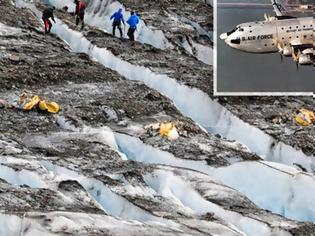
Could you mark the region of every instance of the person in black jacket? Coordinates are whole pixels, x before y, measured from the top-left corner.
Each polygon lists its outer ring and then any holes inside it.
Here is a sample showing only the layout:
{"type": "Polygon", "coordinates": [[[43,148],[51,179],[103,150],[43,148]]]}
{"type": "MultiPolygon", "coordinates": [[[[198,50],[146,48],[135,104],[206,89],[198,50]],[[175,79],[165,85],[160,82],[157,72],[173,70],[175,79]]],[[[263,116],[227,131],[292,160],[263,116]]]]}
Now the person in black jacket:
{"type": "Polygon", "coordinates": [[[56,22],[54,18],[53,12],[55,9],[55,7],[51,7],[53,8],[45,8],[43,12],[42,19],[44,21],[45,29],[45,33],[50,33],[52,26],[52,24],[49,19],[51,18],[56,24],[56,22]]]}

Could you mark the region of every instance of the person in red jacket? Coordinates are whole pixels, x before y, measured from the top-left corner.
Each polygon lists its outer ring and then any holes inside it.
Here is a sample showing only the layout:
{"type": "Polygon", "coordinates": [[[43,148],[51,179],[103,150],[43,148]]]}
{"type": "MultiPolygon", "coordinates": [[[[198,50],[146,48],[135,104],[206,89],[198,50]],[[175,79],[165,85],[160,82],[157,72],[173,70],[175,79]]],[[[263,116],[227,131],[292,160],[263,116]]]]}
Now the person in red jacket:
{"type": "Polygon", "coordinates": [[[75,0],[74,2],[76,5],[75,11],[76,19],[76,25],[78,26],[81,19],[81,31],[84,27],[84,15],[86,6],[83,0],[75,0]]]}
{"type": "Polygon", "coordinates": [[[43,12],[42,19],[44,21],[45,31],[46,35],[48,32],[49,34],[52,27],[52,24],[49,19],[51,18],[56,24],[56,21],[55,21],[53,13],[55,9],[55,7],[51,7],[53,8],[45,8],[43,12]]]}

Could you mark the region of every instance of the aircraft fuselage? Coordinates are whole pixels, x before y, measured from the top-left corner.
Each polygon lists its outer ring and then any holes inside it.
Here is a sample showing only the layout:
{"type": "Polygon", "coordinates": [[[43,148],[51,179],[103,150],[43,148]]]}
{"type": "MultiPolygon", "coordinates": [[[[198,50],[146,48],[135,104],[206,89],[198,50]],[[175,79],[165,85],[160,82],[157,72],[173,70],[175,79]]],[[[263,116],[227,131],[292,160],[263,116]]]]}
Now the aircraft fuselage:
{"type": "Polygon", "coordinates": [[[251,22],[238,25],[235,29],[228,33],[223,34],[219,37],[225,40],[226,43],[233,48],[246,52],[257,53],[267,53],[278,52],[280,47],[284,55],[290,55],[292,48],[296,45],[313,45],[314,37],[313,30],[314,24],[313,17],[304,17],[302,18],[274,19],[267,21],[263,21],[251,22]]]}

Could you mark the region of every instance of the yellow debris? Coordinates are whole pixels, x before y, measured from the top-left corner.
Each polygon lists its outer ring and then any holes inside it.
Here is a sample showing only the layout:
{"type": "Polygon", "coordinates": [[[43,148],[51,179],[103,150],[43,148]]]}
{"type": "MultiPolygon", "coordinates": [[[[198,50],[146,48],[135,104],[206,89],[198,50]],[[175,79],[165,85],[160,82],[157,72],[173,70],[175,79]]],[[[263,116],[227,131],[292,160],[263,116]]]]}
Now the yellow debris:
{"type": "Polygon", "coordinates": [[[32,97],[31,101],[27,102],[24,106],[23,109],[26,110],[30,110],[36,106],[40,101],[40,100],[39,96],[36,95],[32,97]]]}
{"type": "Polygon", "coordinates": [[[173,128],[173,124],[170,122],[166,123],[162,123],[160,124],[160,128],[159,132],[162,137],[164,136],[168,136],[169,133],[172,128],[173,128]]]}
{"type": "Polygon", "coordinates": [[[315,116],[314,112],[311,111],[303,108],[298,110],[294,118],[295,122],[299,125],[304,126],[308,126],[315,122],[315,116]]]}
{"type": "Polygon", "coordinates": [[[40,110],[45,111],[48,109],[45,101],[43,100],[39,102],[38,106],[40,110]]]}
{"type": "Polygon", "coordinates": [[[58,113],[60,109],[60,107],[57,103],[53,102],[50,102],[48,101],[43,100],[39,102],[39,109],[42,110],[47,111],[51,113],[58,113]]]}
{"type": "Polygon", "coordinates": [[[17,103],[18,107],[23,108],[23,110],[27,110],[28,111],[30,110],[39,108],[41,110],[46,111],[50,113],[56,113],[60,111],[60,106],[56,102],[52,102],[44,100],[37,95],[32,95],[28,94],[25,92],[23,92],[19,97],[19,99],[17,103]]]}
{"type": "Polygon", "coordinates": [[[169,122],[165,123],[161,123],[160,126],[159,132],[162,137],[166,137],[171,140],[176,140],[179,136],[179,135],[175,126],[172,122],[169,122]]]}

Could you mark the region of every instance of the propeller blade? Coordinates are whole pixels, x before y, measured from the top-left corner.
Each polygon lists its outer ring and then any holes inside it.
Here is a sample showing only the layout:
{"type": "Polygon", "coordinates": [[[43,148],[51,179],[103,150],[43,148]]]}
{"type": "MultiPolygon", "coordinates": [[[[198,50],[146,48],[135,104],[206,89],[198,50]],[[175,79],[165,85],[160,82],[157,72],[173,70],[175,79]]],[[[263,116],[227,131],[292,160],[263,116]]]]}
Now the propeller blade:
{"type": "Polygon", "coordinates": [[[277,37],[276,42],[276,44],[279,51],[279,53],[281,53],[282,55],[283,51],[283,46],[277,37]]]}
{"type": "Polygon", "coordinates": [[[299,62],[300,50],[296,48],[293,48],[292,55],[292,57],[296,64],[296,68],[298,72],[299,70],[299,62]]]}
{"type": "Polygon", "coordinates": [[[299,51],[293,48],[292,55],[292,57],[295,62],[298,62],[299,55],[299,51]]]}
{"type": "Polygon", "coordinates": [[[280,54],[281,53],[282,54],[283,53],[283,49],[279,43],[277,43],[277,46],[280,54]]]}

